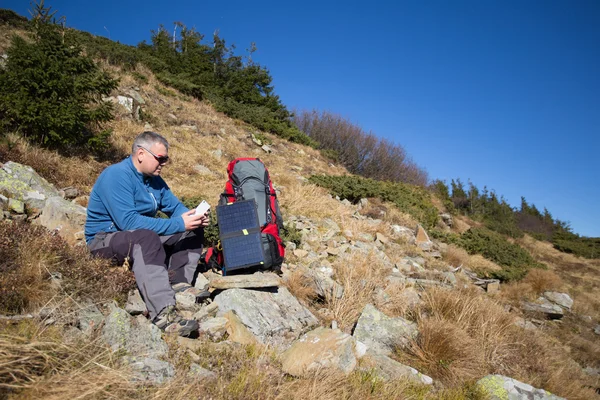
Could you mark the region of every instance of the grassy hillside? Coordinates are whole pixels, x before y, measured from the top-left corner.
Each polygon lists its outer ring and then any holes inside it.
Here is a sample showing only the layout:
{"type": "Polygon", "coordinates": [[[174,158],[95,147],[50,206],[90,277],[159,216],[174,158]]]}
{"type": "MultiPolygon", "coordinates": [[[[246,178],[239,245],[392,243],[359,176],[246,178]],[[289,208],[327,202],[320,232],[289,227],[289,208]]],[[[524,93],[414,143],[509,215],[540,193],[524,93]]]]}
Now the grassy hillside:
{"type": "MultiPolygon", "coordinates": [[[[49,322],[50,317],[13,319],[0,317],[0,395],[12,398],[160,398],[377,399],[397,398],[484,399],[472,383],[487,373],[504,373],[570,399],[599,399],[593,388],[600,387],[598,381],[583,374],[582,366],[600,368],[600,342],[593,329],[600,321],[600,262],[559,252],[552,245],[526,235],[518,239],[494,238],[499,251],[494,252],[482,222],[456,215],[451,229],[437,220],[437,211],[446,211],[443,198],[417,188],[363,180],[353,176],[312,147],[293,142],[217,111],[210,103],[173,88],[142,64],[128,69],[100,60],[101,66],[120,80],[114,95],[134,90],[145,100],[144,120],[137,122],[125,108],[115,108],[116,118],[106,125],[114,133],[107,139],[112,152],[101,156],[83,151],[61,153],[32,145],[15,133],[5,133],[0,148],[0,162],[15,161],[29,165],[58,187],[74,186],[86,196],[103,168],[129,154],[132,139],[149,124],[169,140],[171,161],[162,174],[176,195],[183,198],[205,198],[214,207],[224,186],[227,161],[239,157],[259,156],[268,167],[278,192],[286,223],[294,216],[316,221],[330,218],[355,242],[366,235],[391,237],[395,223],[413,229],[418,222],[439,229],[439,239],[447,241],[440,260],[399,238],[383,248],[390,262],[399,266],[405,256],[424,258],[424,268],[415,278],[428,278],[461,267],[496,276],[518,269],[515,281],[502,285],[498,294],[487,294],[471,286],[467,277],[457,272],[457,290],[430,288],[421,292],[422,304],[413,308],[399,290],[387,289],[385,260],[373,253],[348,260],[331,256],[327,258],[346,293],[340,298],[316,298],[301,274],[293,272],[286,285],[325,325],[335,319],[344,331],[350,332],[365,304],[373,302],[382,288],[386,298],[381,307],[388,315],[405,317],[418,323],[421,335],[406,352],[398,350],[394,357],[432,376],[439,383],[433,390],[402,381],[375,381],[367,370],[346,375],[325,371],[301,379],[283,375],[278,355],[271,348],[252,345],[232,347],[203,338],[193,351],[171,339],[169,359],[181,373],[175,381],[159,387],[139,387],[130,382],[130,371],[122,367],[97,337],[87,341],[70,337],[73,317],[84,300],[100,304],[115,299],[121,302],[132,283],[130,274],[90,258],[83,248],[72,247],[42,228],[14,221],[0,221],[0,314],[24,316],[28,313],[38,315],[42,306],[60,310],[61,320],[49,322]],[[573,311],[560,322],[542,321],[539,329],[528,331],[514,326],[522,300],[532,300],[548,289],[568,292],[575,301],[573,311]],[[216,381],[189,381],[183,371],[195,360],[220,372],[216,381]],[[369,205],[362,209],[335,199],[336,193],[352,200],[369,196],[369,205]],[[65,283],[58,289],[48,278],[49,271],[61,271],[65,283]],[[340,193],[339,182],[359,183],[357,190],[340,193]],[[269,153],[253,140],[253,135],[269,145],[269,153]],[[510,265],[515,259],[524,262],[516,267],[510,265]]],[[[0,25],[0,53],[7,44],[6,36],[18,30],[0,25]]],[[[303,258],[288,252],[288,264],[305,267],[303,258]]],[[[305,238],[300,241],[315,247],[320,245],[305,238]]]]}

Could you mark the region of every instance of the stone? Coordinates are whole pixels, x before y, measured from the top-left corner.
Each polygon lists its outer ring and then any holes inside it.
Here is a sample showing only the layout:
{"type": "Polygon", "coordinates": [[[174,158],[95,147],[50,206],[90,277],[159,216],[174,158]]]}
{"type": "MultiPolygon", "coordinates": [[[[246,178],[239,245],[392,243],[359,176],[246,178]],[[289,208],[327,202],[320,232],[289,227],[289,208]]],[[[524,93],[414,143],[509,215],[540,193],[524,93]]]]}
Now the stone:
{"type": "Polygon", "coordinates": [[[25,204],[21,201],[16,199],[10,198],[9,198],[8,202],[8,206],[9,210],[18,214],[25,214],[25,204]]]}
{"type": "Polygon", "coordinates": [[[176,303],[178,310],[196,311],[198,307],[197,306],[197,300],[196,296],[192,293],[188,292],[176,292],[175,295],[176,303]]]}
{"type": "Polygon", "coordinates": [[[144,126],[144,131],[153,131],[154,129],[152,125],[147,122],[146,122],[144,126]]]}
{"type": "Polygon", "coordinates": [[[318,322],[315,316],[307,309],[301,305],[295,297],[291,295],[285,286],[268,290],[231,289],[221,292],[215,297],[214,301],[220,309],[216,316],[223,316],[226,312],[233,310],[241,321],[258,339],[261,343],[282,342],[289,338],[295,338],[305,330],[315,326],[318,322]]]}
{"type": "Polygon", "coordinates": [[[447,213],[443,213],[439,215],[443,223],[450,228],[452,228],[453,224],[453,218],[451,214],[447,213]]]}
{"type": "Polygon", "coordinates": [[[227,330],[228,319],[223,317],[215,317],[217,318],[212,318],[200,323],[199,328],[199,332],[206,334],[213,340],[218,340],[222,338],[225,334],[227,330]]]}
{"type": "Polygon", "coordinates": [[[176,123],[177,123],[178,119],[174,114],[170,113],[169,112],[166,116],[169,122],[173,124],[176,123]]]}
{"type": "Polygon", "coordinates": [[[261,146],[262,150],[267,153],[271,153],[272,151],[272,147],[265,144],[261,146]]]}
{"type": "Polygon", "coordinates": [[[210,272],[205,274],[205,276],[209,281],[209,287],[216,289],[250,288],[262,288],[277,287],[282,284],[281,279],[276,274],[269,272],[257,272],[253,274],[244,275],[244,274],[239,275],[223,276],[210,272]]]}
{"type": "Polygon", "coordinates": [[[79,195],[79,190],[73,187],[67,187],[60,190],[64,193],[64,198],[70,200],[77,198],[79,195]]]}
{"type": "Polygon", "coordinates": [[[407,243],[412,244],[416,241],[415,236],[414,230],[407,227],[402,226],[398,225],[391,225],[392,233],[395,238],[401,239],[407,243]]]}
{"type": "Polygon", "coordinates": [[[594,377],[599,377],[600,375],[600,368],[597,368],[587,367],[583,369],[583,371],[586,375],[594,377]]]}
{"type": "Polygon", "coordinates": [[[315,293],[322,298],[326,299],[334,297],[338,299],[342,298],[344,291],[344,287],[334,280],[332,279],[333,269],[325,267],[319,267],[315,269],[308,269],[303,272],[309,278],[311,286],[315,293]]]}
{"type": "Polygon", "coordinates": [[[530,321],[523,318],[518,317],[513,324],[527,330],[536,330],[537,328],[537,326],[530,321]]]}
{"type": "Polygon", "coordinates": [[[141,95],[135,90],[131,89],[125,92],[128,95],[140,105],[142,105],[146,104],[145,100],[141,97],[141,95]]]}
{"type": "Polygon", "coordinates": [[[191,378],[204,382],[210,380],[216,379],[219,376],[214,372],[206,369],[195,363],[191,363],[188,375],[191,378]]]}
{"type": "Polygon", "coordinates": [[[120,360],[131,369],[134,382],[141,384],[161,385],[171,380],[175,375],[175,369],[172,364],[151,357],[129,356],[125,356],[120,360]]]}
{"type": "Polygon", "coordinates": [[[595,326],[594,331],[595,334],[600,335],[600,324],[599,324],[595,326]]]}
{"type": "Polygon", "coordinates": [[[566,293],[552,292],[548,291],[543,293],[543,296],[550,301],[566,309],[570,310],[573,304],[572,298],[566,293]]]}
{"type": "Polygon", "coordinates": [[[351,336],[337,329],[336,330],[320,327],[310,332],[309,332],[293,343],[292,346],[281,355],[282,368],[284,372],[294,376],[304,376],[310,372],[320,370],[324,368],[332,368],[337,369],[346,374],[352,373],[357,364],[354,340],[351,336]]]}
{"type": "Polygon", "coordinates": [[[404,289],[398,294],[399,298],[402,299],[404,303],[410,307],[415,307],[422,303],[422,301],[417,291],[412,287],[408,287],[404,289]]]}
{"type": "Polygon", "coordinates": [[[308,251],[301,249],[297,249],[293,251],[293,253],[296,257],[300,258],[304,258],[308,255],[308,251]]]}
{"type": "Polygon", "coordinates": [[[353,204],[347,199],[345,199],[341,201],[342,204],[346,206],[350,206],[353,204]]]}
{"type": "Polygon", "coordinates": [[[512,378],[500,375],[488,375],[478,381],[477,380],[477,385],[485,391],[489,396],[489,400],[518,400],[522,399],[549,400],[566,400],[563,398],[555,395],[542,389],[538,389],[528,384],[516,380],[512,378]]]}
{"type": "Polygon", "coordinates": [[[117,99],[117,103],[124,107],[129,113],[133,113],[133,99],[129,97],[120,95],[115,99],[117,99]]]}
{"type": "Polygon", "coordinates": [[[410,340],[415,339],[418,333],[416,324],[400,317],[396,318],[389,317],[379,311],[371,304],[367,304],[364,309],[358,321],[353,334],[355,339],[367,345],[371,352],[375,354],[390,355],[397,347],[407,347],[410,340]]]}
{"type": "Polygon", "coordinates": [[[499,292],[500,290],[500,284],[499,280],[495,280],[497,281],[488,282],[486,285],[486,289],[487,293],[493,294],[499,292]]]}
{"type": "Polygon", "coordinates": [[[543,297],[539,297],[534,303],[530,302],[524,302],[522,305],[522,310],[527,311],[542,313],[549,319],[561,319],[564,314],[563,309],[559,306],[549,301],[543,297]]]}
{"type": "Polygon", "coordinates": [[[218,311],[218,305],[214,303],[209,303],[211,304],[205,304],[201,305],[199,310],[193,315],[193,319],[197,320],[198,321],[202,321],[208,319],[208,318],[216,316],[216,315],[218,311]]]}
{"type": "Polygon", "coordinates": [[[127,302],[125,306],[125,310],[131,315],[135,316],[136,315],[144,314],[147,312],[147,308],[137,288],[129,291],[128,296],[127,302]]]}
{"type": "Polygon", "coordinates": [[[50,230],[56,230],[65,240],[71,244],[76,244],[76,234],[84,229],[87,211],[84,207],[64,199],[58,195],[47,199],[42,209],[40,217],[35,220],[35,223],[39,224],[50,230]]]}
{"type": "Polygon", "coordinates": [[[84,334],[89,335],[93,332],[96,327],[100,326],[104,319],[104,315],[100,311],[97,306],[93,304],[89,304],[82,307],[78,312],[78,327],[84,334]]]}
{"type": "Polygon", "coordinates": [[[214,158],[218,160],[222,160],[221,159],[223,152],[221,149],[218,149],[211,152],[211,153],[214,158]]]}
{"type": "Polygon", "coordinates": [[[199,164],[194,166],[194,169],[198,174],[207,176],[212,175],[213,175],[213,172],[208,168],[202,165],[199,164]]]}
{"type": "Polygon", "coordinates": [[[102,332],[102,336],[113,352],[124,351],[133,356],[138,356],[156,358],[160,358],[166,356],[168,352],[168,347],[166,343],[162,338],[162,331],[157,327],[141,315],[133,318],[124,310],[111,303],[109,314],[105,320],[102,332]]]}
{"type": "Polygon", "coordinates": [[[412,367],[402,364],[384,355],[367,353],[364,361],[363,368],[373,372],[379,377],[385,381],[396,380],[408,380],[415,383],[429,385],[433,384],[433,379],[430,377],[421,373],[412,367]]]}
{"type": "Polygon", "coordinates": [[[388,244],[389,242],[389,238],[388,238],[384,235],[381,233],[377,232],[376,235],[376,240],[384,244],[388,244]]]}
{"type": "Polygon", "coordinates": [[[228,320],[227,324],[226,329],[228,336],[228,340],[237,343],[244,345],[257,344],[258,340],[241,321],[233,311],[228,311],[222,316],[228,320]]]}
{"type": "Polygon", "coordinates": [[[23,201],[28,208],[42,210],[46,199],[55,196],[59,196],[58,190],[52,185],[38,174],[31,167],[10,161],[3,165],[0,171],[0,193],[2,193],[10,198],[23,201]]]}
{"type": "Polygon", "coordinates": [[[367,207],[369,203],[367,198],[361,198],[358,203],[358,209],[360,210],[367,207]]]}
{"type": "Polygon", "coordinates": [[[196,278],[196,280],[194,284],[194,287],[202,291],[207,290],[208,290],[210,283],[208,279],[202,274],[199,273],[196,278]]]}

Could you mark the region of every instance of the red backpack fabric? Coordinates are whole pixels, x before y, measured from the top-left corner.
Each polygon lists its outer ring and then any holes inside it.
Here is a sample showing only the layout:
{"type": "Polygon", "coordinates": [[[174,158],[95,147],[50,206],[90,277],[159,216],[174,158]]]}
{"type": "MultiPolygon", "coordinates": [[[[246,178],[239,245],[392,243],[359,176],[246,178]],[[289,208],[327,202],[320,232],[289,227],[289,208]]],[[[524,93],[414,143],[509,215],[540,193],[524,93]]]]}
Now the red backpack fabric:
{"type": "MultiPolygon", "coordinates": [[[[228,179],[225,185],[225,189],[221,196],[219,203],[224,204],[245,200],[254,199],[257,205],[257,209],[261,231],[261,237],[265,259],[265,264],[260,268],[265,269],[279,270],[285,256],[285,248],[279,233],[283,226],[283,222],[276,194],[268,171],[263,162],[257,158],[239,158],[230,162],[227,167],[228,179]]],[[[222,267],[223,257],[217,246],[208,250],[204,259],[211,268],[222,267]]]]}

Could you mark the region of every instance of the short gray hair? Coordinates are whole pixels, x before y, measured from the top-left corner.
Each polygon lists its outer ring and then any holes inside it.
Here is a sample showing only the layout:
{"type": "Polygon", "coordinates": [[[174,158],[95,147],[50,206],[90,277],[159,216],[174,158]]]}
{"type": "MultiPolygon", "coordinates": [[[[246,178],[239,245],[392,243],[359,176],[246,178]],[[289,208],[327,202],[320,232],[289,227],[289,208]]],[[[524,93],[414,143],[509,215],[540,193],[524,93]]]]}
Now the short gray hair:
{"type": "Polygon", "coordinates": [[[164,137],[157,133],[150,131],[144,131],[136,137],[133,143],[132,148],[132,154],[134,154],[138,147],[142,147],[149,148],[153,145],[157,143],[163,144],[168,151],[169,145],[167,141],[164,137]]]}

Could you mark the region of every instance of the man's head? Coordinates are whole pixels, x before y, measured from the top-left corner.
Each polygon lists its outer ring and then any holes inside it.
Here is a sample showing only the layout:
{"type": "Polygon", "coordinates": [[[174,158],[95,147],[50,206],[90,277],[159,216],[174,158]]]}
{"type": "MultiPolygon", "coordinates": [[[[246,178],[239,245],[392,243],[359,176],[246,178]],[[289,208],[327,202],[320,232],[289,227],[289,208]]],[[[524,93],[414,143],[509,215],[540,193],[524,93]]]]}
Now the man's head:
{"type": "Polygon", "coordinates": [[[168,151],[169,145],[166,139],[157,133],[149,131],[145,131],[135,138],[132,148],[132,160],[137,171],[146,176],[156,176],[160,175],[162,168],[168,160],[168,151]]]}

